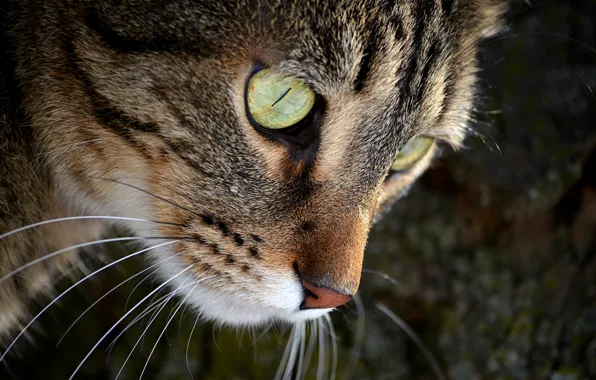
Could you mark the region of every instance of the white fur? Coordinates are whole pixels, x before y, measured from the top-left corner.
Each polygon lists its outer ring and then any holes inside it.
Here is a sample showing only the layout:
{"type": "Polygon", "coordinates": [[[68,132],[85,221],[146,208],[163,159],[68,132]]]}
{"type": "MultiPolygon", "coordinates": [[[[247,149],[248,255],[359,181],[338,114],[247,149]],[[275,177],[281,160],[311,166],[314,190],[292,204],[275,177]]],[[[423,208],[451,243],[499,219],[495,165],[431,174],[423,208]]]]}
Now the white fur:
{"type": "MultiPolygon", "coordinates": [[[[200,284],[195,288],[182,288],[183,297],[189,296],[186,302],[194,306],[196,310],[203,318],[222,324],[237,326],[248,326],[261,325],[271,322],[283,322],[292,323],[319,318],[334,309],[306,310],[298,310],[303,298],[303,290],[294,274],[272,273],[268,276],[264,276],[259,288],[249,294],[228,292],[224,290],[216,289],[200,284]]],[[[185,268],[176,255],[165,247],[153,255],[155,260],[159,261],[172,257],[160,266],[160,275],[163,280],[167,280],[185,268]]],[[[185,276],[179,276],[171,282],[171,287],[178,287],[192,280],[185,276]]]]}

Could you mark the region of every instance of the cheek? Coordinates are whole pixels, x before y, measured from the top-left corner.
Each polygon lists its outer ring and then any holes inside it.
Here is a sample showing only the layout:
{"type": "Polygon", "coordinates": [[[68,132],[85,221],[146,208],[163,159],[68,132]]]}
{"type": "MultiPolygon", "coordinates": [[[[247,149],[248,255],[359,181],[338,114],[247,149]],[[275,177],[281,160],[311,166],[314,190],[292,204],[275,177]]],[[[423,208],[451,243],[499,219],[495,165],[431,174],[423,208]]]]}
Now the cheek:
{"type": "Polygon", "coordinates": [[[160,150],[154,148],[149,139],[144,139],[142,135],[126,140],[98,124],[90,124],[80,129],[79,133],[70,137],[74,142],[57,142],[58,146],[62,146],[59,152],[55,150],[49,160],[56,173],[57,182],[72,203],[96,214],[125,216],[137,218],[153,218],[152,198],[146,192],[154,192],[150,183],[151,175],[155,170],[158,158],[155,152],[160,150]],[[69,150],[63,147],[69,145],[69,150]]]}

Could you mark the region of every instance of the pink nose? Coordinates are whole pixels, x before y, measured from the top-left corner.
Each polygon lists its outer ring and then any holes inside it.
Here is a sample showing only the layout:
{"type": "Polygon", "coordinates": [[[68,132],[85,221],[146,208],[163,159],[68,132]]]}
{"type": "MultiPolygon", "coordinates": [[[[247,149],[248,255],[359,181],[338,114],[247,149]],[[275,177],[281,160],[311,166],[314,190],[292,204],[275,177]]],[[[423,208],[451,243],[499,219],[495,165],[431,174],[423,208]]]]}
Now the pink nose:
{"type": "Polygon", "coordinates": [[[318,287],[302,279],[303,286],[307,289],[307,293],[302,305],[303,308],[314,309],[335,308],[345,304],[346,303],[351,300],[351,296],[339,293],[331,289],[327,288],[318,287]]]}

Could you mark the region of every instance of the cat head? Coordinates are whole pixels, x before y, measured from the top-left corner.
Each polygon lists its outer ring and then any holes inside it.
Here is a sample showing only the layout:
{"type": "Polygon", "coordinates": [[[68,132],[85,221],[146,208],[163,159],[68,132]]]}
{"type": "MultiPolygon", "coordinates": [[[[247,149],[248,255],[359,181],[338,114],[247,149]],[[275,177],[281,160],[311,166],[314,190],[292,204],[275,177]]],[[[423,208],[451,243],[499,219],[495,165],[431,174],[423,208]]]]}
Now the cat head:
{"type": "Polygon", "coordinates": [[[135,1],[85,1],[37,6],[24,1],[18,6],[26,8],[14,34],[17,44],[17,70],[24,89],[25,105],[60,194],[89,212],[150,219],[156,223],[128,223],[137,235],[162,238],[171,243],[153,252],[163,277],[206,317],[224,323],[247,325],[274,320],[297,321],[318,317],[347,302],[358,289],[365,245],[371,223],[428,167],[441,144],[461,146],[473,97],[477,42],[496,29],[501,4],[490,0],[426,1],[336,0],[268,1],[135,1]],[[31,40],[38,46],[31,53],[31,40]]]}

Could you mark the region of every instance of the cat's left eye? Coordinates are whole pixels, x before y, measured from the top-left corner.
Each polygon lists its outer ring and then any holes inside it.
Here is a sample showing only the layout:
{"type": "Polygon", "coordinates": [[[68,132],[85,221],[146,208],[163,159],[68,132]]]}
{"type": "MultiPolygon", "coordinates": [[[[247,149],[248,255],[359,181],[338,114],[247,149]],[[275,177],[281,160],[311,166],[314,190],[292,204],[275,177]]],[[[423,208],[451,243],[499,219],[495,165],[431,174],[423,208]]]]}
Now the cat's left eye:
{"type": "Polygon", "coordinates": [[[307,116],[315,105],[315,93],[302,81],[298,79],[284,76],[271,69],[264,69],[253,74],[248,83],[246,98],[249,113],[256,123],[265,129],[280,130],[294,126],[307,116]]]}
{"type": "Polygon", "coordinates": [[[400,150],[391,168],[392,171],[402,171],[410,169],[412,167],[423,158],[424,158],[434,144],[435,139],[428,137],[420,136],[412,139],[400,150]]]}

